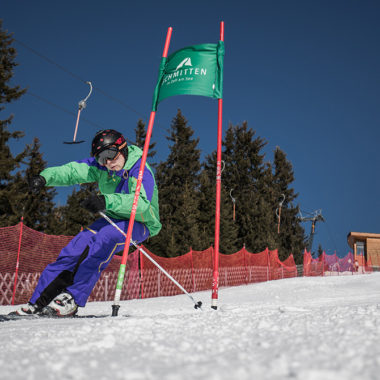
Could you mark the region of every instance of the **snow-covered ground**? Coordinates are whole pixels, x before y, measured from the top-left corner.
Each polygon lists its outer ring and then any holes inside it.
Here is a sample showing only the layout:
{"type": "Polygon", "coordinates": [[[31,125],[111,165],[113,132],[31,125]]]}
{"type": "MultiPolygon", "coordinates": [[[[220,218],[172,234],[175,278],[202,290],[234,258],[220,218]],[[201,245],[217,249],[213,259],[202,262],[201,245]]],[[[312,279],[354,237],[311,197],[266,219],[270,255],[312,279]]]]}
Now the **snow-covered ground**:
{"type": "MultiPolygon", "coordinates": [[[[210,292],[195,293],[193,299],[203,301],[203,311],[195,310],[187,296],[180,296],[122,302],[118,317],[58,320],[54,319],[0,322],[0,379],[164,379],[173,380],[266,379],[335,380],[380,379],[380,272],[368,275],[296,278],[237,287],[220,289],[218,311],[210,309],[210,292]]],[[[111,302],[88,303],[78,314],[111,314],[111,302]]],[[[7,313],[15,308],[1,305],[0,313],[7,313]]]]}

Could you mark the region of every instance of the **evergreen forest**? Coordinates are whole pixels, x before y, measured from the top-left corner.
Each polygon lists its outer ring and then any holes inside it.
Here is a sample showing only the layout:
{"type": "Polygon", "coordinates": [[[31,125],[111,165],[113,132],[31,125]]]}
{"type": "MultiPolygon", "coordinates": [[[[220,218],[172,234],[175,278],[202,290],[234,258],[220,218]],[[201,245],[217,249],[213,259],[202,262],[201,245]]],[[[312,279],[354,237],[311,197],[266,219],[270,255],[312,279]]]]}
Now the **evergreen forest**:
{"type": "MultiPolygon", "coordinates": [[[[284,261],[292,252],[297,263],[302,262],[302,253],[306,245],[305,234],[298,217],[297,193],[292,186],[295,178],[292,165],[284,151],[277,147],[269,159],[263,151],[268,141],[261,137],[245,121],[237,125],[230,124],[224,132],[222,155],[223,164],[221,202],[220,251],[226,254],[234,253],[244,246],[251,252],[260,252],[267,248],[278,249],[280,259],[284,261]]],[[[28,227],[48,234],[73,236],[97,218],[80,206],[81,202],[89,193],[98,191],[96,184],[83,184],[75,188],[68,197],[65,205],[56,205],[54,199],[57,193],[54,188],[47,188],[37,193],[30,193],[27,181],[50,165],[44,160],[38,137],[25,146],[16,142],[24,136],[24,132],[12,130],[12,115],[7,114],[7,105],[20,99],[27,91],[20,86],[10,85],[16,64],[16,51],[12,45],[12,35],[3,30],[0,19],[0,48],[1,52],[0,73],[0,227],[12,226],[20,222],[21,218],[28,227]],[[13,153],[10,148],[11,142],[18,147],[18,153],[13,153]]],[[[154,169],[159,192],[160,214],[162,229],[158,235],[147,240],[144,245],[157,255],[171,257],[187,253],[190,247],[194,250],[204,250],[214,243],[216,152],[212,152],[201,162],[201,152],[198,147],[199,141],[185,116],[179,108],[167,131],[169,154],[165,161],[155,162],[155,143],[151,142],[149,153],[149,162],[154,169]]],[[[135,130],[135,144],[143,148],[146,135],[145,123],[138,119],[135,130]]]]}

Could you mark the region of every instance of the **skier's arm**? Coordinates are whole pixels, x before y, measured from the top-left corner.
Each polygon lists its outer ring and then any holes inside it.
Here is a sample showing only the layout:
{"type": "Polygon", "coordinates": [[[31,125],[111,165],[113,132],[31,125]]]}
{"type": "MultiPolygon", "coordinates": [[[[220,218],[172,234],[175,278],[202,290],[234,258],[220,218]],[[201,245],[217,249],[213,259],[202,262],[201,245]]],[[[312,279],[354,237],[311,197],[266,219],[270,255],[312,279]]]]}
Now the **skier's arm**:
{"type": "Polygon", "coordinates": [[[98,171],[96,167],[97,165],[96,161],[92,158],[87,160],[71,162],[61,166],[47,168],[39,174],[44,177],[46,181],[46,186],[67,186],[82,183],[87,183],[96,182],[98,178],[98,171]]]}
{"type": "MultiPolygon", "coordinates": [[[[106,210],[118,215],[121,218],[129,219],[131,214],[135,191],[137,184],[137,178],[132,176],[129,179],[129,194],[118,193],[110,194],[103,194],[106,202],[106,210]]],[[[146,168],[144,172],[143,178],[136,211],[136,220],[144,222],[142,215],[149,207],[153,195],[154,185],[154,178],[150,171],[146,168]]]]}

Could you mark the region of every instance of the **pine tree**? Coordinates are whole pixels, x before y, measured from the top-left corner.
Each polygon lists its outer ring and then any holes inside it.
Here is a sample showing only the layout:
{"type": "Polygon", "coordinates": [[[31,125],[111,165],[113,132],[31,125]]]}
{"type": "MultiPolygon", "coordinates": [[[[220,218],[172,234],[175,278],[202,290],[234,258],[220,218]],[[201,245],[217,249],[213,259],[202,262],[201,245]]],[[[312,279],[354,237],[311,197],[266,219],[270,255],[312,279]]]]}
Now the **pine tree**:
{"type": "Polygon", "coordinates": [[[81,184],[79,190],[74,187],[72,194],[67,199],[66,205],[56,208],[54,215],[54,222],[51,226],[51,230],[48,232],[59,235],[66,235],[73,236],[79,233],[84,228],[92,224],[97,218],[97,216],[92,214],[81,206],[81,202],[87,198],[92,194],[96,193],[98,188],[96,183],[89,183],[87,184],[81,184]]]}
{"type": "MultiPolygon", "coordinates": [[[[142,149],[144,148],[146,137],[146,132],[145,123],[140,119],[139,118],[137,126],[135,129],[136,145],[142,149]]],[[[156,153],[157,152],[153,150],[156,144],[157,143],[150,141],[149,149],[147,157],[152,159],[155,155],[156,153]]],[[[150,164],[150,166],[154,167],[155,165],[154,164],[150,164]]]]}
{"type": "Polygon", "coordinates": [[[171,128],[168,131],[169,135],[167,138],[172,145],[170,147],[170,153],[166,161],[158,164],[156,177],[158,186],[160,203],[160,214],[161,222],[163,226],[160,234],[150,240],[148,245],[156,254],[170,257],[185,253],[192,247],[195,249],[201,249],[201,244],[199,236],[199,231],[197,222],[199,217],[197,191],[199,184],[200,158],[200,152],[197,148],[199,140],[193,138],[194,132],[185,119],[179,109],[171,124],[171,128]]]}
{"type": "Polygon", "coordinates": [[[261,172],[257,172],[255,197],[252,201],[252,222],[255,227],[248,233],[247,244],[254,244],[256,252],[261,251],[268,247],[271,250],[279,248],[277,237],[273,206],[274,204],[274,195],[273,182],[272,167],[270,163],[266,162],[262,167],[261,172]]]}
{"type": "Polygon", "coordinates": [[[204,167],[200,175],[199,202],[199,221],[198,219],[199,226],[199,230],[202,249],[206,249],[214,244],[214,236],[215,214],[215,179],[213,182],[212,178],[211,173],[208,172],[209,167],[204,167]]]}
{"type": "Polygon", "coordinates": [[[261,151],[266,144],[265,140],[260,137],[256,137],[256,132],[248,127],[247,122],[243,122],[242,125],[233,126],[231,123],[226,133],[223,142],[223,147],[222,158],[225,162],[225,167],[222,183],[228,193],[232,190],[236,201],[236,222],[238,229],[237,243],[241,248],[244,244],[250,251],[258,252],[274,245],[273,236],[270,232],[270,226],[272,219],[272,213],[271,206],[268,201],[267,191],[268,191],[270,180],[267,175],[270,171],[264,161],[265,156],[261,151]]]}
{"type": "MultiPolygon", "coordinates": [[[[213,153],[206,157],[206,161],[203,165],[203,169],[200,178],[200,201],[199,206],[200,214],[199,223],[202,242],[204,249],[215,243],[215,214],[216,192],[216,152],[213,153]]],[[[231,254],[243,247],[237,245],[238,227],[234,220],[233,211],[233,203],[230,194],[223,185],[224,178],[222,172],[221,202],[220,207],[220,238],[219,251],[225,254],[231,254]]]]}
{"type": "Polygon", "coordinates": [[[321,244],[319,244],[318,247],[317,254],[319,258],[321,257],[324,251],[323,248],[321,244]]]}
{"type": "Polygon", "coordinates": [[[299,264],[302,260],[302,254],[304,247],[305,233],[297,216],[299,213],[299,208],[292,205],[298,195],[291,186],[294,181],[294,174],[291,162],[287,161],[286,154],[277,146],[274,155],[274,178],[273,187],[275,191],[275,196],[278,202],[277,207],[279,207],[279,202],[284,199],[281,212],[279,240],[279,258],[282,260],[286,258],[292,252],[296,260],[299,264]]]}
{"type": "MultiPolygon", "coordinates": [[[[24,136],[22,131],[9,132],[8,128],[13,118],[13,114],[4,119],[0,120],[0,226],[8,226],[15,222],[8,220],[10,216],[15,215],[14,208],[14,203],[12,199],[15,194],[9,190],[13,180],[19,180],[19,176],[15,179],[13,171],[19,167],[27,153],[26,148],[20,153],[14,157],[11,152],[8,144],[10,139],[18,139],[24,136]]],[[[2,20],[0,20],[0,112],[3,112],[5,108],[4,104],[9,103],[18,99],[25,93],[26,89],[20,89],[20,86],[10,86],[9,83],[13,76],[13,71],[17,64],[15,61],[16,55],[16,50],[11,46],[14,40],[10,34],[2,28],[2,20]]]]}
{"type": "Polygon", "coordinates": [[[55,189],[45,187],[37,192],[30,192],[28,185],[28,181],[32,178],[40,173],[46,166],[46,161],[44,161],[40,152],[40,144],[38,138],[35,138],[32,145],[28,147],[28,153],[26,157],[26,170],[20,171],[16,174],[15,178],[10,187],[11,192],[15,195],[12,198],[12,203],[16,211],[15,214],[10,217],[11,222],[17,214],[21,213],[24,217],[24,223],[28,226],[38,231],[45,232],[49,227],[50,215],[54,206],[53,199],[55,197],[56,193],[55,189]],[[19,205],[23,205],[22,209],[19,205]]]}

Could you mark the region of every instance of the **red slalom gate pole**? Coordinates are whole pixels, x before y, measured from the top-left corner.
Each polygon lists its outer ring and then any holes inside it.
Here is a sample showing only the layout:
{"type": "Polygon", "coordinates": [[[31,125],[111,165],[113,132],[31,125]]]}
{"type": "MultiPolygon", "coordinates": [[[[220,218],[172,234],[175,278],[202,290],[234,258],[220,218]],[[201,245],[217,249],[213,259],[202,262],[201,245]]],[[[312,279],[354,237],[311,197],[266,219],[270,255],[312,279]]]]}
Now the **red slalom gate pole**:
{"type": "MultiPolygon", "coordinates": [[[[216,181],[216,198],[215,221],[215,229],[214,252],[213,272],[212,291],[212,297],[211,308],[216,310],[217,308],[218,297],[219,279],[219,252],[220,230],[220,208],[221,186],[221,161],[222,155],[221,151],[222,147],[222,118],[223,100],[221,97],[218,101],[218,122],[217,145],[217,158],[216,181]]],[[[220,26],[220,41],[224,41],[224,23],[225,22],[221,21],[220,26]]]]}
{"type": "MultiPolygon", "coordinates": [[[[118,275],[118,278],[115,292],[114,303],[112,306],[112,316],[117,316],[120,305],[119,306],[122,288],[124,280],[129,249],[136,212],[145,166],[150,143],[151,136],[156,112],[152,111],[150,115],[147,131],[139,172],[132,208],[123,253],[122,259],[118,275]]],[[[166,58],[168,51],[172,32],[172,28],[169,26],[167,33],[162,58],[166,58]]]]}
{"type": "Polygon", "coordinates": [[[14,305],[16,289],[17,283],[19,266],[20,254],[22,237],[23,223],[23,216],[21,217],[20,228],[19,241],[16,266],[15,272],[15,276],[13,293],[12,298],[11,305],[14,305]]]}

